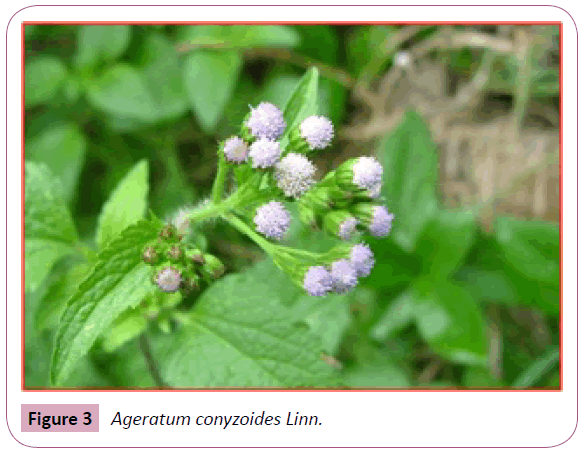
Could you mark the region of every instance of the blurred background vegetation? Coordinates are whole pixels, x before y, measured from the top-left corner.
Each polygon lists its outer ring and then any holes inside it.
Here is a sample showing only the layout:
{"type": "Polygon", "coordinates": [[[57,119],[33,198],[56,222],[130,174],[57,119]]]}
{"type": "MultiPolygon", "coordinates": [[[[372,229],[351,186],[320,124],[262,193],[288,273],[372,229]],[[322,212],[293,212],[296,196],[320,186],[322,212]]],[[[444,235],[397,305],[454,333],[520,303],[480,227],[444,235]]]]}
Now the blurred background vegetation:
{"type": "MultiPolygon", "coordinates": [[[[61,181],[81,239],[93,248],[98,215],[105,201],[125,174],[142,159],[149,161],[150,206],[156,214],[167,219],[178,209],[207,197],[215,174],[217,142],[237,132],[248,107],[264,100],[282,107],[305,71],[315,65],[319,70],[320,114],[331,117],[337,129],[334,145],[315,159],[322,173],[351,157],[375,154],[385,166],[388,181],[383,196],[397,219],[389,239],[369,240],[378,261],[371,276],[327,313],[314,311],[312,320],[325,339],[325,360],[340,370],[348,386],[495,387],[559,387],[559,26],[363,26],[292,25],[274,26],[112,26],[26,25],[25,30],[25,159],[45,163],[61,181]]],[[[61,278],[82,277],[88,272],[68,257],[36,280],[41,286],[26,295],[26,385],[45,386],[54,328],[68,292],[61,278]]],[[[94,350],[79,370],[71,385],[150,386],[154,383],[138,337],[111,351],[94,350]]],[[[288,284],[251,241],[221,223],[205,233],[208,249],[226,263],[229,272],[246,271],[271,282],[285,297],[288,284]]],[[[329,240],[294,226],[289,242],[305,246],[314,242],[322,251],[329,240]]],[[[165,345],[165,334],[151,334],[154,351],[165,345]]]]}

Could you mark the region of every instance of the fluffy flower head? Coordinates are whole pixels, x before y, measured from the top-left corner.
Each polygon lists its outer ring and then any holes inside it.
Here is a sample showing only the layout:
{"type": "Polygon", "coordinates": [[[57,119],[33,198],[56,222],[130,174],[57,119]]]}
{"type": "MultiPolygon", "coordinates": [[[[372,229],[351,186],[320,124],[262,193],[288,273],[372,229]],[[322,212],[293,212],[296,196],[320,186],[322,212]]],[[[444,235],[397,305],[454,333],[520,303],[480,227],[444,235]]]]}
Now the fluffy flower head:
{"type": "Polygon", "coordinates": [[[311,150],[318,149],[324,149],[329,146],[333,138],[334,132],[333,124],[327,117],[314,115],[305,119],[300,126],[300,134],[308,143],[311,150]]]}
{"type": "Polygon", "coordinates": [[[353,166],[353,183],[359,187],[369,190],[373,194],[378,195],[380,190],[382,178],[383,168],[381,164],[377,160],[372,157],[360,157],[353,166]]]}
{"type": "Polygon", "coordinates": [[[348,217],[339,225],[339,229],[338,236],[345,240],[349,240],[355,232],[356,227],[358,224],[358,219],[354,217],[348,217]]]}
{"type": "Polygon", "coordinates": [[[333,278],[327,269],[322,266],[311,266],[308,270],[304,278],[304,287],[308,294],[312,296],[324,296],[333,288],[333,278]]]}
{"type": "Polygon", "coordinates": [[[388,212],[385,206],[375,206],[373,209],[369,229],[372,235],[378,237],[382,237],[388,235],[389,231],[390,231],[392,222],[395,218],[394,214],[388,212]]]}
{"type": "Polygon", "coordinates": [[[310,188],[315,182],[314,176],[316,171],[315,167],[304,155],[296,153],[289,153],[276,164],[274,176],[277,182],[278,187],[283,190],[284,194],[288,197],[298,198],[310,188]]]}
{"type": "Polygon", "coordinates": [[[249,155],[252,160],[252,166],[255,168],[268,168],[276,164],[281,155],[281,151],[279,143],[264,137],[262,137],[250,146],[249,155]]]}
{"type": "Polygon", "coordinates": [[[345,259],[333,262],[331,269],[331,273],[333,280],[333,290],[338,293],[343,294],[347,292],[357,285],[357,273],[351,262],[345,259]]]}
{"type": "Polygon", "coordinates": [[[290,215],[282,203],[273,201],[259,207],[254,218],[254,222],[256,225],[256,230],[269,238],[278,239],[282,239],[290,225],[290,215]]]}
{"type": "Polygon", "coordinates": [[[246,124],[251,133],[257,138],[264,137],[274,140],[281,136],[283,134],[286,127],[286,122],[284,119],[282,111],[273,104],[268,102],[261,102],[256,108],[250,107],[251,112],[246,124]]]}
{"type": "Polygon", "coordinates": [[[375,262],[373,254],[369,246],[364,243],[361,243],[354,246],[351,251],[350,256],[350,260],[356,272],[359,277],[363,277],[368,276],[375,262]]]}
{"type": "Polygon", "coordinates": [[[160,289],[166,292],[175,292],[180,288],[182,280],[182,276],[180,272],[176,269],[172,267],[166,267],[157,274],[156,281],[160,289]]]}
{"type": "Polygon", "coordinates": [[[226,158],[229,161],[237,163],[241,163],[247,160],[248,156],[248,148],[245,142],[240,138],[236,136],[233,136],[225,141],[223,151],[226,158]]]}

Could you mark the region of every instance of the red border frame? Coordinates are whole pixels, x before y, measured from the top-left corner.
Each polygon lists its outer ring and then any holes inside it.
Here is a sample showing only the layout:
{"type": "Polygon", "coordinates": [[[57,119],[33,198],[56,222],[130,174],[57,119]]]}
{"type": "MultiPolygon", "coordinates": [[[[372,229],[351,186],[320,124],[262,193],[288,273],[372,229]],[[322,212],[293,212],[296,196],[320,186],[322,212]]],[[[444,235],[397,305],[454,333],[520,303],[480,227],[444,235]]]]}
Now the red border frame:
{"type": "Polygon", "coordinates": [[[32,392],[46,392],[50,391],[61,392],[279,392],[286,391],[309,392],[532,392],[536,391],[547,392],[563,392],[563,349],[562,334],[563,326],[562,313],[563,307],[562,298],[562,252],[563,204],[562,200],[563,116],[563,23],[546,21],[451,21],[441,22],[416,21],[404,22],[372,21],[365,22],[355,21],[333,21],[329,22],[315,21],[205,21],[201,22],[133,21],[63,21],[57,22],[43,21],[25,22],[21,22],[21,101],[22,105],[21,120],[21,138],[22,152],[21,175],[22,184],[21,197],[22,204],[21,247],[22,265],[21,297],[22,301],[21,310],[21,391],[32,392]],[[358,389],[350,388],[310,388],[223,388],[147,388],[133,387],[121,388],[117,387],[107,388],[102,387],[66,388],[51,387],[39,388],[26,388],[25,383],[25,327],[24,323],[25,289],[25,277],[24,256],[25,252],[24,231],[24,204],[25,116],[25,82],[24,73],[25,47],[25,25],[261,25],[280,25],[285,24],[308,25],[462,25],[559,25],[559,109],[560,113],[559,122],[559,171],[560,175],[559,209],[560,238],[559,249],[559,285],[560,289],[559,304],[559,388],[490,388],[478,389],[462,387],[438,389],[428,389],[423,387],[358,389]]]}

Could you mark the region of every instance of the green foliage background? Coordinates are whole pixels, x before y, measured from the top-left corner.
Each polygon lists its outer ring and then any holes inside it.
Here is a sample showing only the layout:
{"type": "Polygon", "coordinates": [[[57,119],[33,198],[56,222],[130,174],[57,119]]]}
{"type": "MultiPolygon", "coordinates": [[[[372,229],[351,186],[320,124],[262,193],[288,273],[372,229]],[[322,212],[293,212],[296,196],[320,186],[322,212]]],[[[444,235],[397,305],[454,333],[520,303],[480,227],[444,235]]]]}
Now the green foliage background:
{"type": "MultiPolygon", "coordinates": [[[[283,108],[308,67],[315,64],[321,69],[318,85],[304,83],[289,104],[287,116],[314,110],[333,119],[337,129],[347,122],[354,108],[349,95],[350,80],[368,81],[392,64],[392,56],[379,52],[382,42],[401,28],[374,26],[26,26],[25,89],[25,216],[26,297],[25,386],[73,386],[182,387],[195,386],[502,387],[559,387],[559,224],[500,216],[489,233],[478,222],[479,207],[447,210],[438,197],[438,152],[423,119],[411,110],[398,127],[361,155],[375,154],[386,168],[383,196],[396,221],[388,239],[365,238],[375,252],[376,268],[351,294],[320,299],[304,295],[250,240],[220,221],[193,235],[197,244],[222,259],[229,274],[193,298],[161,297],[149,282],[149,268],[140,261],[141,244],[156,235],[160,222],[147,216],[149,208],[162,219],[208,196],[216,169],[217,142],[237,132],[248,107],[266,99],[283,108]],[[529,310],[552,337],[545,348],[531,340],[535,324],[520,325],[513,315],[518,310],[529,310]],[[494,358],[493,343],[499,344],[501,355],[494,358]]],[[[288,244],[324,252],[332,240],[294,222],[288,244]]],[[[548,70],[534,75],[528,94],[558,97],[558,76],[548,70]]],[[[495,71],[494,84],[514,94],[519,86],[514,61],[505,61],[505,71],[495,71]]],[[[470,73],[477,65],[467,48],[446,54],[451,66],[470,73]]],[[[423,40],[436,31],[432,26],[414,39],[423,40]]],[[[332,154],[340,153],[340,144],[334,142],[332,154]]]]}

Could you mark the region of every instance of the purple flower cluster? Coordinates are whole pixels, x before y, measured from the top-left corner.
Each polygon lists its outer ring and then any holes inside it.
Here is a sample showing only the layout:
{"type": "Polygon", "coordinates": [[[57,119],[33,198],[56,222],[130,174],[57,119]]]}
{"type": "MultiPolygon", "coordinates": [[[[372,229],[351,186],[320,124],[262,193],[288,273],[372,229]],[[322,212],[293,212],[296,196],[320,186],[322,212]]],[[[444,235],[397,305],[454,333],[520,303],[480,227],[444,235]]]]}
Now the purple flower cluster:
{"type": "Polygon", "coordinates": [[[250,107],[251,112],[246,124],[252,135],[259,139],[264,137],[268,139],[275,140],[283,134],[286,128],[286,123],[282,111],[273,104],[268,102],[261,102],[256,108],[250,107]]]}
{"type": "Polygon", "coordinates": [[[324,149],[330,145],[334,135],[334,130],[332,122],[327,117],[314,115],[305,119],[300,126],[300,136],[305,139],[311,150],[320,149],[324,149]]]}
{"type": "Polygon", "coordinates": [[[227,160],[232,162],[239,163],[245,162],[248,158],[248,146],[240,137],[234,136],[226,140],[224,144],[223,151],[225,156],[227,160]]]}
{"type": "Polygon", "coordinates": [[[274,166],[280,157],[281,155],[281,149],[279,143],[266,137],[261,137],[250,146],[249,156],[252,158],[252,167],[257,168],[268,168],[274,166]]]}
{"type": "Polygon", "coordinates": [[[340,259],[333,262],[329,268],[322,266],[313,266],[309,268],[305,274],[303,284],[304,288],[309,295],[314,296],[322,296],[326,295],[330,292],[334,292],[340,294],[345,294],[354,288],[358,282],[358,278],[368,276],[375,262],[373,254],[370,248],[363,242],[352,247],[349,255],[349,259],[340,259]]]}
{"type": "Polygon", "coordinates": [[[276,201],[272,201],[259,207],[256,211],[254,222],[256,226],[256,230],[260,233],[264,234],[266,237],[279,240],[283,238],[289,228],[291,219],[290,214],[286,209],[282,203],[276,201]]]}
{"type": "Polygon", "coordinates": [[[167,267],[158,273],[156,278],[156,282],[160,289],[166,292],[172,293],[177,291],[180,287],[183,279],[180,271],[173,267],[167,267]]]}
{"type": "Polygon", "coordinates": [[[274,176],[278,187],[283,190],[284,194],[288,197],[298,198],[310,188],[315,182],[314,176],[316,171],[315,166],[304,155],[292,152],[288,154],[276,164],[274,176]]]}
{"type": "Polygon", "coordinates": [[[346,240],[350,240],[351,237],[355,232],[359,221],[354,217],[347,217],[339,226],[339,230],[338,235],[341,239],[346,240]]]}
{"type": "Polygon", "coordinates": [[[395,218],[394,214],[388,212],[387,207],[379,205],[373,208],[370,222],[369,226],[369,230],[372,235],[376,237],[380,237],[387,236],[391,228],[392,222],[395,218]]]}
{"type": "Polygon", "coordinates": [[[367,190],[372,198],[378,198],[381,188],[383,169],[382,165],[377,160],[372,157],[360,157],[353,166],[353,183],[359,187],[367,190]]]}

